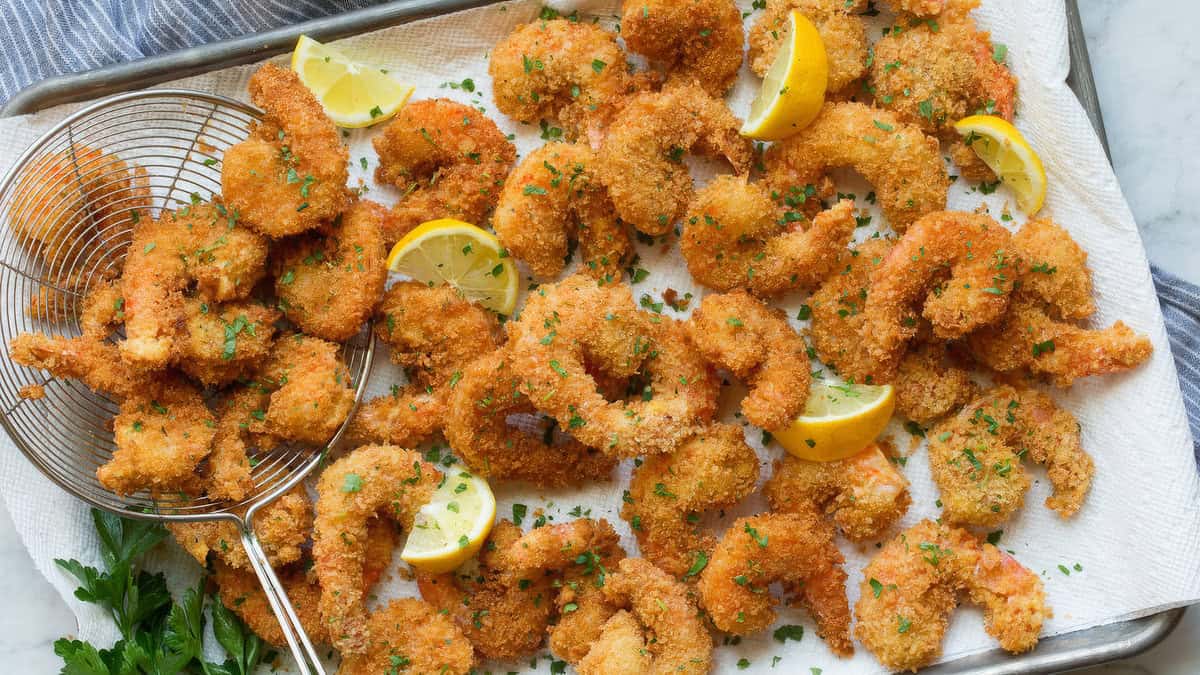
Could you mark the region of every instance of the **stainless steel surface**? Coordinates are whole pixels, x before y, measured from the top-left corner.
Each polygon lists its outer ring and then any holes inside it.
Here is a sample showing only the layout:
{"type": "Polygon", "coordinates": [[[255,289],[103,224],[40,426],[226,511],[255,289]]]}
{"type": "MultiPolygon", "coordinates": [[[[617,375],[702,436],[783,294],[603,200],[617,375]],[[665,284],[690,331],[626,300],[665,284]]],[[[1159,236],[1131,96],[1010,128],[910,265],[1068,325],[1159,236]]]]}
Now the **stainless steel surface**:
{"type": "MultiPolygon", "coordinates": [[[[84,73],[46,80],[21,92],[0,110],[2,116],[30,113],[58,104],[89,99],[102,94],[144,87],[172,79],[258,60],[289,50],[300,33],[323,39],[333,39],[453,11],[488,4],[493,0],[402,0],[377,7],[287,27],[265,33],[84,73]]],[[[1149,616],[1044,639],[1034,652],[1014,657],[999,650],[939,665],[927,671],[934,673],[980,673],[988,675],[1061,672],[1131,656],[1150,648],[1166,637],[1177,624],[1185,609],[1178,608],[1149,616]]],[[[1066,0],[1070,43],[1071,65],[1068,83],[1081,101],[1107,150],[1107,143],[1076,0],[1066,0]]]]}

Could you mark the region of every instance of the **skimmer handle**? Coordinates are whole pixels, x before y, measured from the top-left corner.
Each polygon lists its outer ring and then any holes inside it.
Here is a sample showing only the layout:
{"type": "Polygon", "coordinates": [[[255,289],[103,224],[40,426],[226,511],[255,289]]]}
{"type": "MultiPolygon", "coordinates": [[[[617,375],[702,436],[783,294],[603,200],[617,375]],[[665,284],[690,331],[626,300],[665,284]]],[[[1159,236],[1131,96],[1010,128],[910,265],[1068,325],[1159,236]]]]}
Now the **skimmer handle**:
{"type": "Polygon", "coordinates": [[[261,546],[248,518],[240,527],[241,541],[283,633],[300,672],[304,675],[326,675],[316,650],[304,629],[295,611],[285,590],[261,546]]]}

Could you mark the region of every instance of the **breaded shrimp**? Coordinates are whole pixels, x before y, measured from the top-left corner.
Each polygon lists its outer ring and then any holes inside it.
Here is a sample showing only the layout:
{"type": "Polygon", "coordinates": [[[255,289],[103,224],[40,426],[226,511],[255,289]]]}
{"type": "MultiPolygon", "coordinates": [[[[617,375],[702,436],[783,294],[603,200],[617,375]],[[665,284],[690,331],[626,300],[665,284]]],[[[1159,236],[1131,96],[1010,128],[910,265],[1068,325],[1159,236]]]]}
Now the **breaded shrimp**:
{"type": "Polygon", "coordinates": [[[907,480],[884,455],[878,445],[872,444],[851,458],[830,462],[815,462],[803,460],[788,454],[775,462],[773,475],[762,490],[774,512],[785,513],[815,512],[830,517],[847,538],[853,541],[867,541],[878,537],[894,525],[905,513],[911,503],[907,480]]]}
{"type": "Polygon", "coordinates": [[[598,278],[608,280],[619,279],[622,263],[632,249],[627,230],[616,216],[606,190],[596,176],[596,154],[584,144],[547,143],[525,157],[505,183],[492,222],[498,236],[512,255],[528,264],[538,277],[557,277],[562,271],[569,253],[569,241],[575,239],[579,245],[583,269],[598,278]]]}
{"type": "Polygon", "coordinates": [[[903,232],[920,217],[945,208],[949,179],[936,140],[925,135],[918,127],[902,121],[893,113],[850,102],[840,103],[828,102],[814,121],[801,132],[773,144],[764,155],[768,186],[776,193],[800,202],[799,209],[812,214],[820,201],[803,199],[815,189],[823,195],[833,193],[826,174],[831,168],[848,167],[855,169],[874,187],[879,205],[889,225],[897,232],[903,232]]]}
{"type": "Polygon", "coordinates": [[[630,523],[643,556],[674,577],[685,577],[697,560],[712,553],[716,540],[700,528],[695,515],[703,511],[733,506],[753,491],[759,474],[758,456],[746,443],[741,427],[727,424],[715,424],[681,445],[672,453],[647,457],[633,472],[621,517],[630,523]]]}
{"type": "Polygon", "coordinates": [[[628,610],[619,610],[606,620],[582,657],[575,662],[575,670],[581,675],[605,675],[609,673],[646,673],[651,672],[654,662],[647,645],[647,640],[639,621],[628,610]]]}
{"type": "Polygon", "coordinates": [[[215,434],[208,463],[205,493],[210,499],[240,501],[253,491],[254,484],[251,474],[251,462],[247,453],[248,428],[255,414],[263,414],[269,399],[258,387],[240,386],[233,389],[218,403],[215,434]]]}
{"type": "Polygon", "coordinates": [[[119,401],[144,389],[145,376],[123,363],[117,346],[88,335],[72,338],[66,338],[35,333],[21,333],[8,343],[9,358],[19,365],[46,370],[56,377],[78,379],[91,390],[110,396],[119,401]]]}
{"type": "MultiPolygon", "coordinates": [[[[581,552],[575,546],[576,556],[561,568],[561,587],[554,602],[559,615],[557,622],[549,628],[548,646],[553,653],[571,663],[576,663],[585,656],[602,631],[606,621],[617,611],[617,607],[604,592],[609,574],[616,570],[618,563],[625,558],[625,550],[620,546],[619,538],[606,521],[592,521],[590,537],[586,540],[588,548],[581,552]]],[[[549,561],[560,560],[566,556],[551,554],[542,558],[549,561]]]]}
{"type": "Polygon", "coordinates": [[[805,342],[788,323],[782,311],[772,308],[741,290],[723,294],[705,296],[688,323],[693,342],[706,359],[748,383],[749,391],[741,403],[741,412],[753,424],[767,430],[776,430],[787,426],[804,411],[811,380],[811,369],[805,342]]]}
{"type": "Polygon", "coordinates": [[[279,305],[287,316],[306,334],[336,342],[342,342],[355,335],[370,316],[383,291],[387,275],[382,226],[388,214],[383,206],[368,200],[358,200],[347,211],[332,222],[304,235],[286,240],[277,247],[275,258],[275,288],[279,305]]]}
{"type": "Polygon", "coordinates": [[[1074,240],[1066,230],[1047,218],[1034,218],[1025,223],[1012,238],[1013,246],[1020,251],[1025,263],[1021,278],[1020,295],[1034,297],[1045,303],[1060,319],[1079,320],[1089,317],[1096,311],[1091,272],[1087,265],[1087,254],[1074,240]]]}
{"type": "Polygon", "coordinates": [[[294,72],[267,62],[249,79],[250,100],[265,111],[265,119],[252,130],[250,137],[226,150],[222,162],[222,194],[227,207],[260,233],[275,238],[301,233],[333,219],[349,206],[348,175],[348,153],[333,123],[326,115],[321,104],[294,72]]]}
{"type": "MultiPolygon", "coordinates": [[[[302,548],[310,537],[313,520],[312,504],[303,486],[297,486],[263,508],[257,515],[254,525],[256,535],[272,566],[279,567],[300,560],[303,554],[302,548]]],[[[220,520],[172,522],[166,524],[178,544],[203,566],[207,565],[211,553],[232,568],[253,574],[253,569],[242,545],[237,527],[233,522],[220,520]]]]}
{"type": "Polygon", "coordinates": [[[785,594],[808,610],[816,620],[818,633],[836,655],[847,656],[854,652],[849,635],[850,614],[845,591],[846,574],[842,569],[843,558],[833,541],[833,528],[824,523],[810,510],[794,513],[765,514],[736,520],[725,533],[701,575],[698,586],[701,602],[718,629],[738,635],[751,634],[765,629],[776,619],[772,606],[777,602],[768,590],[770,583],[782,582],[785,594]]]}
{"type": "Polygon", "coordinates": [[[258,385],[271,393],[268,406],[261,420],[256,416],[249,431],[282,439],[317,445],[326,443],[346,418],[354,402],[354,386],[339,354],[337,345],[320,339],[299,334],[279,338],[257,378],[258,385]]]}
{"type": "Polygon", "coordinates": [[[448,99],[429,99],[408,103],[372,142],[380,160],[375,175],[377,182],[397,186],[402,195],[383,224],[383,239],[389,247],[422,222],[442,218],[453,218],[480,226],[495,206],[503,184],[516,159],[515,147],[488,117],[474,108],[448,99]]]}
{"type": "Polygon", "coordinates": [[[1058,407],[1049,396],[1036,390],[1002,386],[988,391],[962,409],[956,416],[937,425],[928,433],[930,469],[941,492],[943,517],[947,522],[984,527],[993,527],[1008,520],[1020,507],[1031,482],[1021,457],[1045,466],[1053,491],[1045,505],[1067,519],[1079,510],[1089,489],[1094,471],[1094,462],[1081,446],[1079,423],[1072,414],[1058,407]]]}
{"type": "Polygon", "coordinates": [[[274,342],[275,328],[274,323],[281,315],[273,308],[254,301],[237,301],[222,303],[208,303],[199,298],[186,298],[183,303],[183,325],[174,342],[170,363],[205,386],[222,386],[251,375],[271,351],[274,342]]]}
{"type": "Polygon", "coordinates": [[[318,496],[314,532],[313,553],[316,573],[321,585],[321,613],[329,627],[331,642],[344,654],[366,654],[372,643],[364,601],[365,591],[362,582],[369,519],[378,513],[393,519],[405,530],[411,529],[416,513],[431,497],[442,475],[431,465],[422,461],[419,453],[392,446],[363,446],[334,462],[320,476],[317,487],[318,496]]]}
{"type": "Polygon", "coordinates": [[[916,670],[937,659],[950,617],[962,596],[983,607],[986,630],[1009,652],[1018,653],[1035,647],[1043,621],[1052,614],[1046,603],[1042,583],[1038,576],[992,545],[984,543],[965,530],[924,520],[897,536],[880,550],[864,570],[860,597],[855,608],[856,622],[855,635],[888,670],[916,670]]]}
{"type": "Polygon", "coordinates": [[[371,644],[364,655],[350,654],[343,659],[339,671],[343,675],[375,675],[391,672],[437,673],[441,675],[465,675],[473,670],[474,656],[471,645],[453,621],[424,601],[413,598],[400,598],[371,613],[368,623],[371,644]]]}
{"type": "MultiPolygon", "coordinates": [[[[212,562],[212,578],[219,590],[218,595],[223,605],[238,616],[252,631],[270,645],[286,647],[287,642],[259,580],[251,570],[234,568],[219,558],[212,562]]],[[[276,572],[302,626],[312,642],[322,644],[329,642],[328,631],[319,612],[320,587],[309,579],[305,571],[295,565],[276,572]]]]}
{"type": "Polygon", "coordinates": [[[977,393],[977,389],[970,376],[970,371],[951,355],[944,344],[936,341],[920,341],[909,349],[900,360],[894,381],[896,412],[920,425],[928,425],[961,407],[977,393]]]}
{"type": "Polygon", "coordinates": [[[740,11],[733,0],[623,0],[620,24],[621,36],[629,50],[642,55],[665,69],[668,83],[698,84],[713,97],[723,97],[735,82],[743,61],[744,31],[740,11]]]}
{"type": "Polygon", "coordinates": [[[775,58],[786,32],[791,11],[797,10],[814,24],[825,47],[828,63],[827,94],[836,95],[843,93],[865,74],[868,61],[868,43],[865,25],[860,17],[855,15],[844,0],[767,0],[765,10],[755,21],[749,32],[749,55],[751,70],[761,77],[765,75],[775,58]]]}
{"type": "Polygon", "coordinates": [[[605,137],[599,153],[601,179],[607,186],[618,216],[644,233],[655,236],[666,233],[684,214],[693,193],[692,178],[682,157],[691,150],[725,158],[738,174],[747,174],[752,160],[751,143],[739,135],[740,122],[720,100],[713,98],[696,84],[671,86],[661,92],[640,94],[629,101],[616,116],[605,137]]]}
{"type": "Polygon", "coordinates": [[[746,178],[724,175],[717,177],[695,195],[688,207],[680,242],[680,248],[692,277],[701,284],[720,291],[743,288],[760,297],[770,297],[799,288],[812,288],[831,273],[837,260],[836,252],[849,242],[856,226],[852,202],[842,201],[817,216],[803,229],[798,211],[786,206],[777,209],[769,192],[758,184],[747,183],[746,178]]]}

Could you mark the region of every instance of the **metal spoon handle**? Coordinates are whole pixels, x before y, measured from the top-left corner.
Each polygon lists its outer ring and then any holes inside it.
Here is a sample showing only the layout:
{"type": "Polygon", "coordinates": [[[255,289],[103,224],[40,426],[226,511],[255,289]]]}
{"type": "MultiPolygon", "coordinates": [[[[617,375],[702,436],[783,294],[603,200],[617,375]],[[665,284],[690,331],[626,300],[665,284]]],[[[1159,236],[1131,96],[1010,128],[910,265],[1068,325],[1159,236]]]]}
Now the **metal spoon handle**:
{"type": "Polygon", "coordinates": [[[262,548],[252,527],[248,523],[240,528],[242,544],[254,569],[301,673],[305,675],[326,675],[321,660],[296,613],[285,590],[262,548]]]}

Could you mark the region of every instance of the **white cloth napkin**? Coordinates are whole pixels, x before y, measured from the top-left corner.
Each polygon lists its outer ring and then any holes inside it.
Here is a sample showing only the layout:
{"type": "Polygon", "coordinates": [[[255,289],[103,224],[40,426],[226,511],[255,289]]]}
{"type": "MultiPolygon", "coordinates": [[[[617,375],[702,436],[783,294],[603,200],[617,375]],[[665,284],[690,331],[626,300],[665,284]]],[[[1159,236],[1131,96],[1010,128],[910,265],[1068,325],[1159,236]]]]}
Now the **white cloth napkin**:
{"type": "MultiPolygon", "coordinates": [[[[1164,326],[1136,225],[1087,118],[1064,81],[1069,67],[1064,7],[1058,0],[993,0],[975,12],[979,23],[1008,47],[1008,60],[1020,80],[1018,125],[1043,158],[1051,184],[1044,212],[1066,227],[1089,254],[1099,305],[1096,326],[1120,319],[1151,338],[1156,349],[1150,361],[1131,373],[1081,382],[1054,397],[1080,419],[1084,444],[1096,461],[1096,478],[1083,510],[1068,522],[1041,506],[1049,487],[1044,479],[1035,484],[1019,517],[1005,526],[1001,545],[1043,578],[1054,616],[1043,628],[1047,636],[1140,616],[1200,600],[1200,519],[1197,470],[1164,326]]],[[[337,43],[350,55],[382,66],[418,87],[414,98],[444,96],[484,107],[525,154],[542,143],[537,126],[515,124],[494,110],[487,71],[488,50],[517,24],[535,18],[541,6],[534,0],[519,0],[357,36],[337,43]],[[475,93],[448,86],[471,77],[475,93]]],[[[72,596],[76,582],[53,564],[53,558],[72,558],[98,565],[97,545],[85,506],[42,477],[6,437],[0,439],[0,490],[31,557],[79,618],[79,636],[107,646],[117,635],[107,616],[72,596]]],[[[804,639],[778,644],[769,631],[717,649],[718,669],[735,672],[739,659],[748,659],[752,670],[770,671],[773,665],[791,673],[820,667],[826,673],[882,671],[864,648],[851,659],[838,660],[822,645],[804,611],[782,608],[780,623],[805,625],[804,639]]],[[[629,550],[637,548],[618,512],[630,468],[626,464],[613,482],[578,490],[538,491],[519,486],[499,486],[500,514],[507,517],[515,501],[542,508],[560,522],[577,507],[613,522],[624,535],[629,550]]],[[[690,280],[676,247],[667,253],[643,246],[639,252],[650,277],[632,288],[636,299],[646,292],[656,299],[667,288],[703,294],[690,280]]],[[[72,105],[0,122],[0,166],[7,168],[32,140],[78,106],[72,105]]],[[[943,646],[945,660],[995,648],[974,608],[959,609],[943,646]]],[[[913,504],[903,524],[939,515],[924,448],[914,449],[904,471],[912,482],[913,504]]],[[[245,84],[254,66],[239,66],[169,83],[245,99],[245,84]]],[[[374,154],[369,145],[371,130],[351,133],[352,172],[372,187],[369,197],[391,203],[398,194],[373,184],[374,154]],[[360,156],[371,165],[362,171],[360,156]]],[[[952,187],[950,208],[973,210],[985,201],[997,216],[1010,200],[1004,188],[986,197],[961,180],[952,187]]],[[[200,570],[171,544],[156,551],[154,565],[167,570],[176,589],[192,582],[200,570]]],[[[857,598],[862,568],[875,549],[843,542],[851,603],[857,598]]],[[[744,115],[759,83],[746,69],[727,102],[736,114],[744,115]]],[[[379,589],[379,598],[414,594],[411,585],[393,574],[379,589]]],[[[397,375],[381,357],[371,385],[376,394],[384,392],[397,375]]],[[[610,24],[618,11],[613,0],[588,0],[588,10],[610,24]]],[[[764,479],[779,446],[761,447],[759,430],[747,428],[747,437],[764,458],[764,479]]],[[[735,517],[764,508],[758,496],[711,524],[718,529],[735,517]]],[[[870,187],[849,175],[841,189],[864,196],[870,187]]],[[[898,447],[908,448],[908,434],[892,423],[898,447]]],[[[794,318],[802,296],[780,302],[794,318]]],[[[697,165],[701,176],[714,167],[697,165]]]]}

